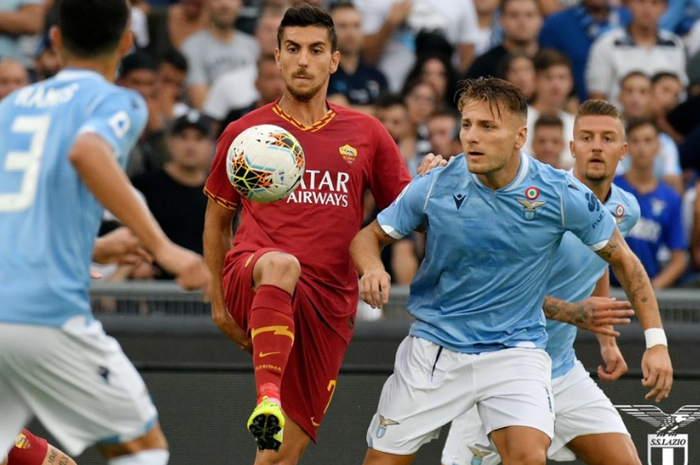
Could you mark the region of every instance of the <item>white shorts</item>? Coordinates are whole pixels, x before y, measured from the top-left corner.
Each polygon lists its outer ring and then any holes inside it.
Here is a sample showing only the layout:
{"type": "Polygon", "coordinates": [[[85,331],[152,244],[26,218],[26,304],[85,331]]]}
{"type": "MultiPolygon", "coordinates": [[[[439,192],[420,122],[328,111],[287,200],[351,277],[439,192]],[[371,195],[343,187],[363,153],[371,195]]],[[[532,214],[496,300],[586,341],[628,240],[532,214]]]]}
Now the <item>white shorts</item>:
{"type": "Polygon", "coordinates": [[[90,445],[97,443],[121,443],[141,437],[153,427],[157,420],[157,413],[142,378],[127,358],[117,341],[105,334],[100,323],[96,321],[87,325],[83,316],[68,321],[62,328],[0,323],[0,426],[0,457],[9,450],[21,429],[35,415],[70,455],[77,455],[90,445]]]}
{"type": "Polygon", "coordinates": [[[426,340],[409,336],[401,344],[397,352],[393,375],[385,382],[376,412],[367,433],[368,446],[376,450],[397,455],[408,455],[416,452],[420,447],[438,436],[441,427],[477,404],[488,432],[510,426],[528,426],[539,430],[552,437],[554,428],[553,401],[550,388],[551,362],[545,351],[537,349],[515,348],[477,354],[467,354],[448,350],[426,340]]]}
{"type": "MultiPolygon", "coordinates": [[[[548,452],[548,458],[557,461],[572,461],[577,458],[565,445],[577,437],[593,434],[617,433],[629,435],[620,414],[578,361],[576,365],[566,374],[552,380],[555,406],[555,435],[548,452]]],[[[478,410],[473,409],[453,421],[442,455],[442,463],[446,465],[470,465],[475,454],[483,455],[481,465],[495,465],[500,463],[500,457],[491,451],[492,447],[484,447],[485,434],[478,410]]]]}

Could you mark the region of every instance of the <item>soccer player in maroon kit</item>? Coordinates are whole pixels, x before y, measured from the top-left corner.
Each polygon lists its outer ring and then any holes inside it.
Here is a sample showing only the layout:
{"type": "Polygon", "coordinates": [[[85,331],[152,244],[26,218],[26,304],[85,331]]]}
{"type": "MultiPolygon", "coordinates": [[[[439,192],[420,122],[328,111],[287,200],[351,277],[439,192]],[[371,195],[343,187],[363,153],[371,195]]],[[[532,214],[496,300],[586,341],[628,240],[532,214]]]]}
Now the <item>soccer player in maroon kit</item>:
{"type": "Polygon", "coordinates": [[[279,28],[276,59],[285,81],[285,93],[279,101],[256,110],[228,126],[220,138],[212,171],[204,189],[209,198],[205,222],[204,245],[206,260],[216,279],[211,301],[213,319],[222,331],[243,349],[252,352],[259,403],[247,423],[259,449],[255,464],[279,463],[296,464],[310,440],[316,440],[316,432],[335,392],[339,368],[353,332],[358,296],[358,278],[349,256],[349,245],[362,223],[364,191],[370,189],[379,208],[387,207],[411,179],[396,144],[377,119],[325,101],[329,77],[337,69],[340,58],[332,18],[322,9],[303,4],[287,10],[279,28]],[[306,171],[302,183],[289,198],[270,204],[258,204],[241,198],[232,187],[226,175],[226,156],[229,145],[246,128],[261,124],[276,124],[291,132],[299,141],[306,155],[306,171]],[[231,249],[231,219],[239,205],[243,207],[241,222],[231,249]]]}
{"type": "Polygon", "coordinates": [[[16,438],[14,447],[9,451],[9,455],[3,461],[0,455],[0,465],[76,465],[74,461],[67,455],[49,443],[45,439],[36,436],[24,428],[21,433],[16,438]]]}

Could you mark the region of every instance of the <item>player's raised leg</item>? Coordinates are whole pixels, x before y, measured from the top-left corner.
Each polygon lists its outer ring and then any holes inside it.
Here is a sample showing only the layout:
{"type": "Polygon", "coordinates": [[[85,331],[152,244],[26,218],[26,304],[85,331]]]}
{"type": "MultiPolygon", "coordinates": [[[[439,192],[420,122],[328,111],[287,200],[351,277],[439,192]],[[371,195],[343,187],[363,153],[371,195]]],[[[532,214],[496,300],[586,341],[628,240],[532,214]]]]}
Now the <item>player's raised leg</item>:
{"type": "Polygon", "coordinates": [[[609,433],[607,434],[596,434],[580,436],[568,443],[568,448],[575,453],[577,457],[589,465],[642,465],[630,436],[620,433],[609,433]]]}
{"type": "Polygon", "coordinates": [[[248,428],[255,438],[260,450],[270,449],[278,450],[282,442],[285,424],[285,418],[282,412],[280,391],[283,376],[294,342],[294,315],[292,307],[292,298],[301,270],[298,260],[292,255],[277,251],[271,251],[261,256],[254,265],[253,279],[256,292],[249,315],[249,327],[253,348],[253,358],[258,399],[257,404],[247,423],[248,428]]]}
{"type": "Polygon", "coordinates": [[[534,428],[521,426],[512,426],[491,432],[490,438],[495,444],[504,465],[535,465],[539,464],[544,465],[546,462],[546,451],[550,443],[550,437],[543,432],[534,428]]]}
{"type": "Polygon", "coordinates": [[[0,465],[76,465],[75,461],[66,454],[54,446],[50,444],[44,439],[36,436],[24,428],[16,439],[15,444],[5,461],[0,463],[0,465]]]}

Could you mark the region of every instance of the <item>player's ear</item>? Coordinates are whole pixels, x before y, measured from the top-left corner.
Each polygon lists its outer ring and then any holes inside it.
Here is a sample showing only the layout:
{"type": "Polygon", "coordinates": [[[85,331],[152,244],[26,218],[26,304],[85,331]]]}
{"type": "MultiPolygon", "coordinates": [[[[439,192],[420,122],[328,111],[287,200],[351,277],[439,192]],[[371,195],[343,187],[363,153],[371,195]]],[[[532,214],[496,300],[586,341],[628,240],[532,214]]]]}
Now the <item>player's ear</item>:
{"type": "Polygon", "coordinates": [[[274,55],[276,63],[278,69],[281,70],[280,55],[280,50],[279,48],[275,48],[274,55]]]}
{"type": "Polygon", "coordinates": [[[527,126],[520,126],[517,130],[516,134],[515,143],[515,147],[518,151],[519,150],[524,146],[527,139],[527,126]]]}
{"type": "Polygon", "coordinates": [[[336,72],[338,68],[341,56],[339,51],[336,50],[336,51],[332,53],[332,58],[331,62],[330,71],[331,74],[336,72]]]}
{"type": "Polygon", "coordinates": [[[576,159],[575,146],[575,142],[574,140],[570,140],[569,143],[569,150],[572,157],[572,158],[576,159]]]}
{"type": "Polygon", "coordinates": [[[122,37],[119,46],[119,53],[120,57],[125,56],[132,48],[134,44],[134,37],[133,33],[130,28],[127,28],[122,37]]]}
{"type": "Polygon", "coordinates": [[[628,146],[627,142],[624,142],[622,145],[620,156],[619,160],[622,161],[626,156],[628,152],[628,146]]]}
{"type": "Polygon", "coordinates": [[[63,51],[62,36],[60,29],[56,26],[52,26],[49,31],[49,36],[52,44],[54,48],[58,51],[59,55],[62,55],[63,51]]]}

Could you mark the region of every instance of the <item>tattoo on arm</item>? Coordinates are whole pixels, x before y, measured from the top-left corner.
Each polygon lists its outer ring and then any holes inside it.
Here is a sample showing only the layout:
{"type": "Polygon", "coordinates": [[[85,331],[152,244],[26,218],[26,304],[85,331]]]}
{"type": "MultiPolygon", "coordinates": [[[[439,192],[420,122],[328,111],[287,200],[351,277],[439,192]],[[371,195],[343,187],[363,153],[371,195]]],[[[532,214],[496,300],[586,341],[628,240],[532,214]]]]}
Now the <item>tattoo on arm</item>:
{"type": "Polygon", "coordinates": [[[557,321],[572,324],[576,326],[584,324],[589,320],[590,312],[585,305],[579,303],[574,304],[550,297],[546,297],[545,302],[543,307],[546,318],[557,321]]]}

